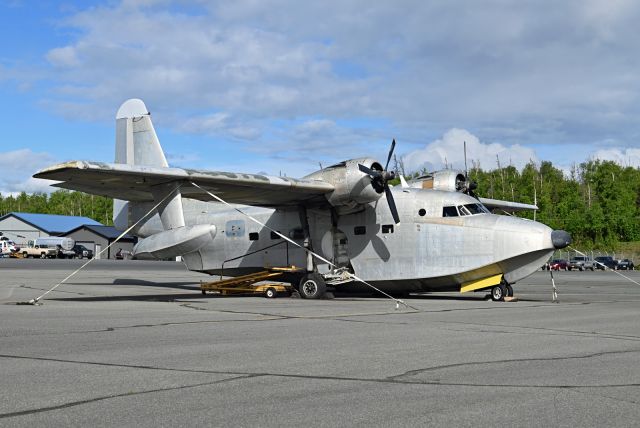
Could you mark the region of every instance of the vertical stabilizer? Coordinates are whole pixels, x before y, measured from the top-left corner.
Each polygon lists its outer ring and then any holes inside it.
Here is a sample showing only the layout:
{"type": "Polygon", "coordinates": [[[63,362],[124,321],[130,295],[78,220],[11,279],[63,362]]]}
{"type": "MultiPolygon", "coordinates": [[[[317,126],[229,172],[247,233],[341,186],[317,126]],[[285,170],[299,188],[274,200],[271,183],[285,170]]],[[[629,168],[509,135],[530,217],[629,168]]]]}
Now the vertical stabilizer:
{"type": "Polygon", "coordinates": [[[136,99],[131,99],[124,102],[119,109],[116,115],[116,151],[115,162],[124,164],[135,165],[140,165],[160,167],[169,167],[152,124],[150,114],[142,100],[136,99]]]}
{"type": "MultiPolygon", "coordinates": [[[[169,167],[153,126],[150,115],[143,101],[139,99],[129,99],[120,106],[116,115],[116,139],[115,162],[130,165],[140,165],[156,167],[169,167]]],[[[163,185],[153,191],[154,199],[156,203],[163,199],[169,193],[173,194],[158,209],[164,230],[185,226],[180,190],[171,185],[163,185]]],[[[131,202],[114,200],[114,207],[113,220],[116,228],[124,230],[137,220],[132,214],[138,210],[134,210],[131,202]]]]}

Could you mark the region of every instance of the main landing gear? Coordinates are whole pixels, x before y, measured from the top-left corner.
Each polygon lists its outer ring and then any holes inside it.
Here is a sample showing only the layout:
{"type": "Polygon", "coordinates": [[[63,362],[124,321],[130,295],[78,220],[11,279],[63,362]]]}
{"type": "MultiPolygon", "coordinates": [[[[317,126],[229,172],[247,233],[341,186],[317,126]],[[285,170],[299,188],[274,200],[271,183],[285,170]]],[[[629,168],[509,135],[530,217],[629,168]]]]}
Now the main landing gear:
{"type": "Polygon", "coordinates": [[[499,285],[494,286],[491,290],[491,299],[494,301],[504,301],[504,297],[513,297],[513,290],[512,286],[503,279],[499,285]]]}
{"type": "Polygon", "coordinates": [[[324,280],[320,274],[316,273],[309,273],[302,278],[299,284],[298,290],[301,298],[308,299],[320,299],[324,297],[326,293],[326,284],[324,280]]]}

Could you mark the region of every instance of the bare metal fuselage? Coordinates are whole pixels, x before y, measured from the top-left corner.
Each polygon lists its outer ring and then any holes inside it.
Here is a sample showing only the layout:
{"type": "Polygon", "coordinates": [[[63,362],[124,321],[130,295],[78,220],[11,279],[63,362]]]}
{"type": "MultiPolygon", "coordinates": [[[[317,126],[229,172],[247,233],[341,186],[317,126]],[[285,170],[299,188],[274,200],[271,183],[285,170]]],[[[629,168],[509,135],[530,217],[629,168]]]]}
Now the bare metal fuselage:
{"type": "MultiPolygon", "coordinates": [[[[307,210],[312,250],[341,267],[349,267],[358,277],[387,292],[436,291],[459,291],[462,284],[500,274],[511,284],[531,274],[547,260],[554,250],[550,228],[540,223],[515,217],[490,214],[481,214],[453,217],[442,217],[442,206],[473,203],[478,201],[465,194],[430,190],[393,188],[402,223],[395,226],[384,198],[353,213],[340,215],[334,228],[329,210],[307,210]]],[[[186,225],[213,224],[217,231],[214,238],[200,250],[182,256],[189,270],[233,276],[256,272],[266,267],[287,266],[307,267],[307,256],[304,250],[279,238],[268,229],[252,221],[247,217],[221,204],[183,200],[186,225]]],[[[242,211],[303,245],[302,223],[298,209],[282,210],[244,206],[242,211]]],[[[163,229],[156,215],[137,232],[141,235],[150,235],[163,229]]],[[[363,283],[352,282],[340,285],[340,289],[355,291],[369,289],[363,283]]],[[[319,271],[331,269],[317,260],[319,271]]]]}

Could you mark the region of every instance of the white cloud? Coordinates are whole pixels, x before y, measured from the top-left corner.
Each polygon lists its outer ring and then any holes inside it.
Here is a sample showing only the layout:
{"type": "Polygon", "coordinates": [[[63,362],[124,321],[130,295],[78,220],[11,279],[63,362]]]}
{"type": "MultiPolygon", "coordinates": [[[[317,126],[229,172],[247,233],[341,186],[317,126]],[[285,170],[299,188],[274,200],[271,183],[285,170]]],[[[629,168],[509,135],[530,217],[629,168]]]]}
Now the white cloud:
{"type": "MultiPolygon", "coordinates": [[[[612,2],[500,1],[477,2],[454,0],[448,2],[336,0],[315,2],[237,0],[232,2],[126,0],[71,13],[59,27],[72,38],[48,51],[49,70],[29,71],[29,81],[53,82],[39,105],[72,119],[105,121],[125,98],[142,97],[154,114],[156,125],[233,141],[242,140],[246,156],[269,153],[277,160],[290,159],[297,167],[365,155],[383,158],[390,139],[396,135],[402,148],[417,141],[430,141],[454,128],[471,129],[482,141],[473,149],[470,137],[469,160],[479,160],[484,167],[494,167],[498,153],[502,163],[518,165],[532,157],[532,148],[559,146],[606,148],[601,142],[613,137],[623,147],[637,146],[637,119],[640,113],[640,57],[628,54],[636,50],[640,4],[629,0],[612,2]],[[363,129],[361,121],[372,126],[363,129]],[[379,149],[371,153],[374,142],[379,149]]],[[[415,165],[453,163],[460,167],[460,150],[435,145],[432,151],[417,150],[415,165]]],[[[16,78],[15,69],[2,65],[0,79],[16,78]]]]}
{"type": "Polygon", "coordinates": [[[516,144],[508,146],[497,143],[483,143],[474,135],[464,129],[451,129],[444,134],[442,138],[434,141],[422,148],[405,155],[403,159],[407,173],[419,171],[425,168],[429,171],[441,169],[446,167],[464,170],[464,142],[466,142],[467,154],[467,164],[470,169],[474,163],[486,170],[496,169],[499,160],[501,167],[512,165],[520,169],[531,161],[537,162],[537,156],[533,150],[516,144]]]}
{"type": "Polygon", "coordinates": [[[0,193],[4,196],[17,194],[23,191],[28,193],[39,192],[49,192],[57,190],[49,186],[53,183],[47,180],[34,179],[30,176],[38,170],[55,163],[54,157],[47,153],[38,153],[34,152],[29,149],[22,149],[14,151],[0,153],[0,193]]]}
{"type": "Polygon", "coordinates": [[[229,118],[229,114],[222,112],[210,114],[204,116],[188,118],[177,127],[181,131],[186,133],[205,134],[213,134],[225,129],[229,118]]]}
{"type": "Polygon", "coordinates": [[[611,148],[596,150],[591,156],[592,159],[596,159],[613,161],[622,166],[626,167],[628,166],[636,168],[640,168],[640,149],[636,148],[618,148],[611,148]]]}
{"type": "Polygon", "coordinates": [[[47,53],[47,58],[50,63],[55,66],[60,67],[71,67],[81,65],[76,54],[76,49],[70,46],[66,46],[61,48],[55,48],[51,50],[47,53]]]}

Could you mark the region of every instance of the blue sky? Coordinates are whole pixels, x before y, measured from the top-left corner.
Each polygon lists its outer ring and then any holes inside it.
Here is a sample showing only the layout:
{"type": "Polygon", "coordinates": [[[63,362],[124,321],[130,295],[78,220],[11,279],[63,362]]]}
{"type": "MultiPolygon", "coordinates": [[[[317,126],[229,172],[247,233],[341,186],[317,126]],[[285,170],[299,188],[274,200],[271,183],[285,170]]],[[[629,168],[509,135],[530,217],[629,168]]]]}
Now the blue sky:
{"type": "Polygon", "coordinates": [[[144,99],[171,165],[182,167],[303,176],[323,165],[366,155],[383,160],[393,137],[398,141],[396,152],[409,170],[442,168],[445,164],[462,167],[462,141],[467,141],[469,158],[490,169],[499,161],[520,167],[530,161],[550,160],[564,169],[591,158],[612,159],[626,165],[640,165],[638,20],[640,7],[631,1],[413,1],[375,2],[352,0],[315,2],[238,0],[231,2],[149,0],[74,2],[8,0],[0,3],[0,126],[0,193],[46,191],[48,183],[30,178],[35,171],[50,164],[75,159],[113,161],[114,117],[119,105],[128,98],[144,99]]]}

